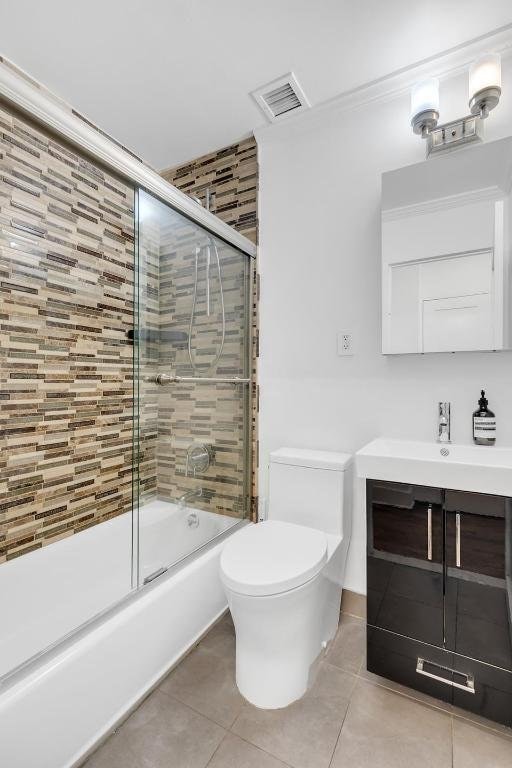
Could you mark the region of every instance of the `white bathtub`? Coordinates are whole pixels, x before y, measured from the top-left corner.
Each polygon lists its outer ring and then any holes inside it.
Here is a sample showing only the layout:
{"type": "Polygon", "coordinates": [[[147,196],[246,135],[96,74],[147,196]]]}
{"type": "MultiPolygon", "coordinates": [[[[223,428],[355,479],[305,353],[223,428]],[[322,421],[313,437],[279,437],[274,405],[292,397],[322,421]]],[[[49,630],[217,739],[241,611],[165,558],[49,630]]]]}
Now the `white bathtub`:
{"type": "Polygon", "coordinates": [[[5,670],[36,653],[120,598],[124,601],[4,680],[0,688],[0,728],[1,764],[13,768],[67,768],[74,765],[105,735],[168,670],[226,609],[227,604],[219,577],[219,559],[225,537],[239,526],[233,519],[198,511],[199,526],[188,526],[189,509],[182,511],[167,502],[154,502],[141,510],[140,551],[143,578],[194,549],[199,550],[138,591],[131,591],[131,516],[127,514],[9,563],[0,565],[0,658],[5,670]]]}
{"type": "Polygon", "coordinates": [[[141,583],[162,568],[178,562],[202,545],[215,539],[240,521],[235,518],[186,507],[181,509],[173,503],[157,500],[146,505],[140,511],[139,558],[141,583]]]}

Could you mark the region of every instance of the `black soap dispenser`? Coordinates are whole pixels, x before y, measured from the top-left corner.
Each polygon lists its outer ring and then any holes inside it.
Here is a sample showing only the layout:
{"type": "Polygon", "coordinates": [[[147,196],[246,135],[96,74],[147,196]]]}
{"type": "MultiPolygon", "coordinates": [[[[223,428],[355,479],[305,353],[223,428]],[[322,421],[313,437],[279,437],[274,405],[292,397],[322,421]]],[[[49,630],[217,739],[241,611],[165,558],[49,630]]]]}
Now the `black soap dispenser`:
{"type": "Polygon", "coordinates": [[[473,412],[473,439],[476,444],[483,445],[494,445],[496,438],[496,420],[495,415],[488,407],[488,401],[485,397],[485,391],[481,389],[481,396],[478,402],[479,408],[473,412]]]}

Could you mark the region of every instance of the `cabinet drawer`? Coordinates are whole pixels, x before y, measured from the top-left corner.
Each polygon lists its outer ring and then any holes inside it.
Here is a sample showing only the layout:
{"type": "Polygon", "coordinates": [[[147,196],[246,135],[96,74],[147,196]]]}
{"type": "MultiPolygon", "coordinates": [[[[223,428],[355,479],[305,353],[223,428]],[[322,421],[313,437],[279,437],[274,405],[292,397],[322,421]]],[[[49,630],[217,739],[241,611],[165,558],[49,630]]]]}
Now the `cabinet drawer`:
{"type": "Polygon", "coordinates": [[[461,670],[466,674],[471,674],[475,682],[475,693],[471,697],[457,689],[453,689],[453,705],[472,712],[481,716],[512,727],[512,673],[472,659],[466,658],[457,654],[453,654],[454,664],[454,671],[461,670]]]}
{"type": "Polygon", "coordinates": [[[510,500],[504,497],[487,494],[476,493],[460,491],[446,490],[445,495],[445,510],[448,512],[465,512],[478,515],[505,518],[505,512],[510,500]]]}
{"type": "Polygon", "coordinates": [[[507,671],[436,647],[373,627],[367,626],[367,667],[369,671],[387,678],[471,712],[512,727],[512,672],[507,671]]]}
{"type": "Polygon", "coordinates": [[[368,671],[397,682],[408,687],[447,702],[452,703],[452,687],[426,675],[420,675],[417,671],[418,659],[426,659],[441,666],[451,667],[453,660],[453,654],[447,652],[442,649],[374,627],[367,626],[367,667],[368,671]]]}
{"type": "Polygon", "coordinates": [[[404,509],[412,509],[417,502],[431,503],[437,505],[442,505],[442,492],[439,488],[376,480],[369,480],[367,486],[367,493],[372,502],[404,509]]]}

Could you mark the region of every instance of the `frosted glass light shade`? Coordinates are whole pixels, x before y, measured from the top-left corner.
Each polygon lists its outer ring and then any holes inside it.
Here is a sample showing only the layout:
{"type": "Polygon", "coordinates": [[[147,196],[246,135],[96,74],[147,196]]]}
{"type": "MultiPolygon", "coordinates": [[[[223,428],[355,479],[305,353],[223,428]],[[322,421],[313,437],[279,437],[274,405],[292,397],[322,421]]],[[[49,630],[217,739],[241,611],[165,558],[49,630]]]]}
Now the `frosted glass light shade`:
{"type": "Polygon", "coordinates": [[[488,88],[497,88],[501,89],[501,58],[499,54],[488,53],[481,56],[470,66],[469,73],[469,97],[470,101],[478,92],[488,88]]]}
{"type": "Polygon", "coordinates": [[[431,111],[439,112],[439,80],[433,77],[424,80],[414,85],[411,92],[411,121],[422,112],[431,111]]]}
{"type": "Polygon", "coordinates": [[[469,72],[469,107],[472,114],[477,115],[484,119],[488,116],[490,111],[496,107],[499,102],[501,93],[501,64],[499,55],[487,53],[478,58],[471,66],[469,72]]]}

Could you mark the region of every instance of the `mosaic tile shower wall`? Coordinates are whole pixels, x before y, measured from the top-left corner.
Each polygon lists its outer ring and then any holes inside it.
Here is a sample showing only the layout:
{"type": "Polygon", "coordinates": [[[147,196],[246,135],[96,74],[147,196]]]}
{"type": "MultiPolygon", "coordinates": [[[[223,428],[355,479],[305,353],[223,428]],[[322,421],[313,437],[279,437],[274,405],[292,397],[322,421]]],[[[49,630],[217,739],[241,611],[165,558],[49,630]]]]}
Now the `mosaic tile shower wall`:
{"type": "Polygon", "coordinates": [[[144,223],[142,236],[139,228],[138,248],[140,268],[138,274],[138,329],[143,329],[140,341],[136,348],[136,379],[137,385],[138,431],[139,460],[138,471],[138,501],[140,506],[157,498],[157,456],[158,434],[158,386],[155,380],[158,369],[160,349],[158,338],[159,322],[159,271],[160,249],[160,228],[150,221],[144,223]]]}
{"type": "Polygon", "coordinates": [[[258,181],[257,144],[255,138],[253,136],[174,168],[163,171],[162,176],[177,188],[193,197],[199,197],[204,204],[206,189],[209,188],[211,196],[210,210],[228,224],[240,232],[253,242],[257,243],[257,205],[258,181]]]}
{"type": "Polygon", "coordinates": [[[3,108],[0,112],[0,433],[0,562],[24,554],[124,512],[131,508],[132,452],[132,345],[126,336],[133,323],[133,189],[78,154],[3,108]]]}
{"type": "MultiPolygon", "coordinates": [[[[247,306],[248,257],[219,241],[214,242],[202,231],[182,217],[175,217],[176,221],[162,237],[160,252],[160,346],[159,369],[161,373],[173,372],[182,376],[243,377],[249,375],[244,366],[246,351],[245,331],[247,306]],[[210,316],[207,310],[206,277],[208,250],[210,258],[210,316]],[[217,252],[220,262],[225,321],[224,335],[219,276],[216,261],[217,252]],[[192,311],[191,353],[196,371],[191,367],[188,339],[192,311]],[[194,295],[196,257],[198,265],[198,278],[195,302],[194,295]],[[222,348],[221,358],[215,361],[222,348]]],[[[235,516],[243,516],[248,505],[244,485],[247,437],[246,429],[247,387],[227,384],[189,383],[177,383],[160,388],[158,407],[158,469],[157,486],[159,499],[174,500],[188,490],[201,487],[204,495],[193,504],[200,508],[235,516]],[[187,475],[187,453],[189,449],[202,443],[211,448],[211,464],[207,471],[196,476],[189,470],[187,475]]]]}
{"type": "MultiPolygon", "coordinates": [[[[133,327],[134,257],[134,191],[129,185],[4,106],[0,110],[0,531],[0,562],[15,558],[132,509],[133,345],[127,335],[133,327]]],[[[158,337],[159,329],[184,321],[183,291],[190,297],[193,253],[184,237],[179,248],[163,237],[160,228],[146,228],[140,256],[146,266],[140,280],[140,326],[151,334],[140,348],[140,484],[141,504],[157,497],[174,499],[192,484],[184,474],[187,445],[198,440],[215,445],[214,473],[208,477],[202,507],[230,514],[240,515],[244,506],[241,483],[244,448],[244,392],[226,385],[183,385],[165,393],[154,384],[154,375],[170,363],[183,364],[183,348],[169,349],[158,337]],[[188,252],[177,280],[178,293],[172,296],[169,278],[170,258],[182,258],[188,252]]],[[[204,183],[215,189],[213,211],[255,241],[257,180],[256,145],[252,138],[214,155],[194,181],[180,169],[176,185],[197,194],[204,183]]],[[[228,308],[225,349],[217,375],[242,374],[234,361],[241,359],[242,280],[238,263],[222,255],[228,308]]],[[[196,353],[209,355],[208,348],[196,343],[196,353]]],[[[256,327],[256,296],[251,320],[256,327]]]]}
{"type": "MultiPolygon", "coordinates": [[[[162,173],[164,178],[189,195],[199,198],[204,204],[207,188],[210,193],[210,210],[253,242],[257,244],[258,234],[257,204],[258,182],[257,145],[253,136],[237,143],[196,159],[188,163],[162,173]]],[[[252,404],[252,454],[253,458],[252,477],[252,515],[255,516],[257,504],[257,474],[258,452],[257,429],[258,391],[256,380],[256,365],[258,350],[258,285],[256,261],[253,261],[253,283],[254,287],[251,316],[253,345],[252,350],[252,371],[253,379],[252,404]]],[[[202,408],[216,402],[217,392],[202,390],[202,408]]],[[[167,460],[171,466],[179,458],[169,453],[167,460]]],[[[203,421],[202,430],[207,438],[207,426],[203,421]]]]}

